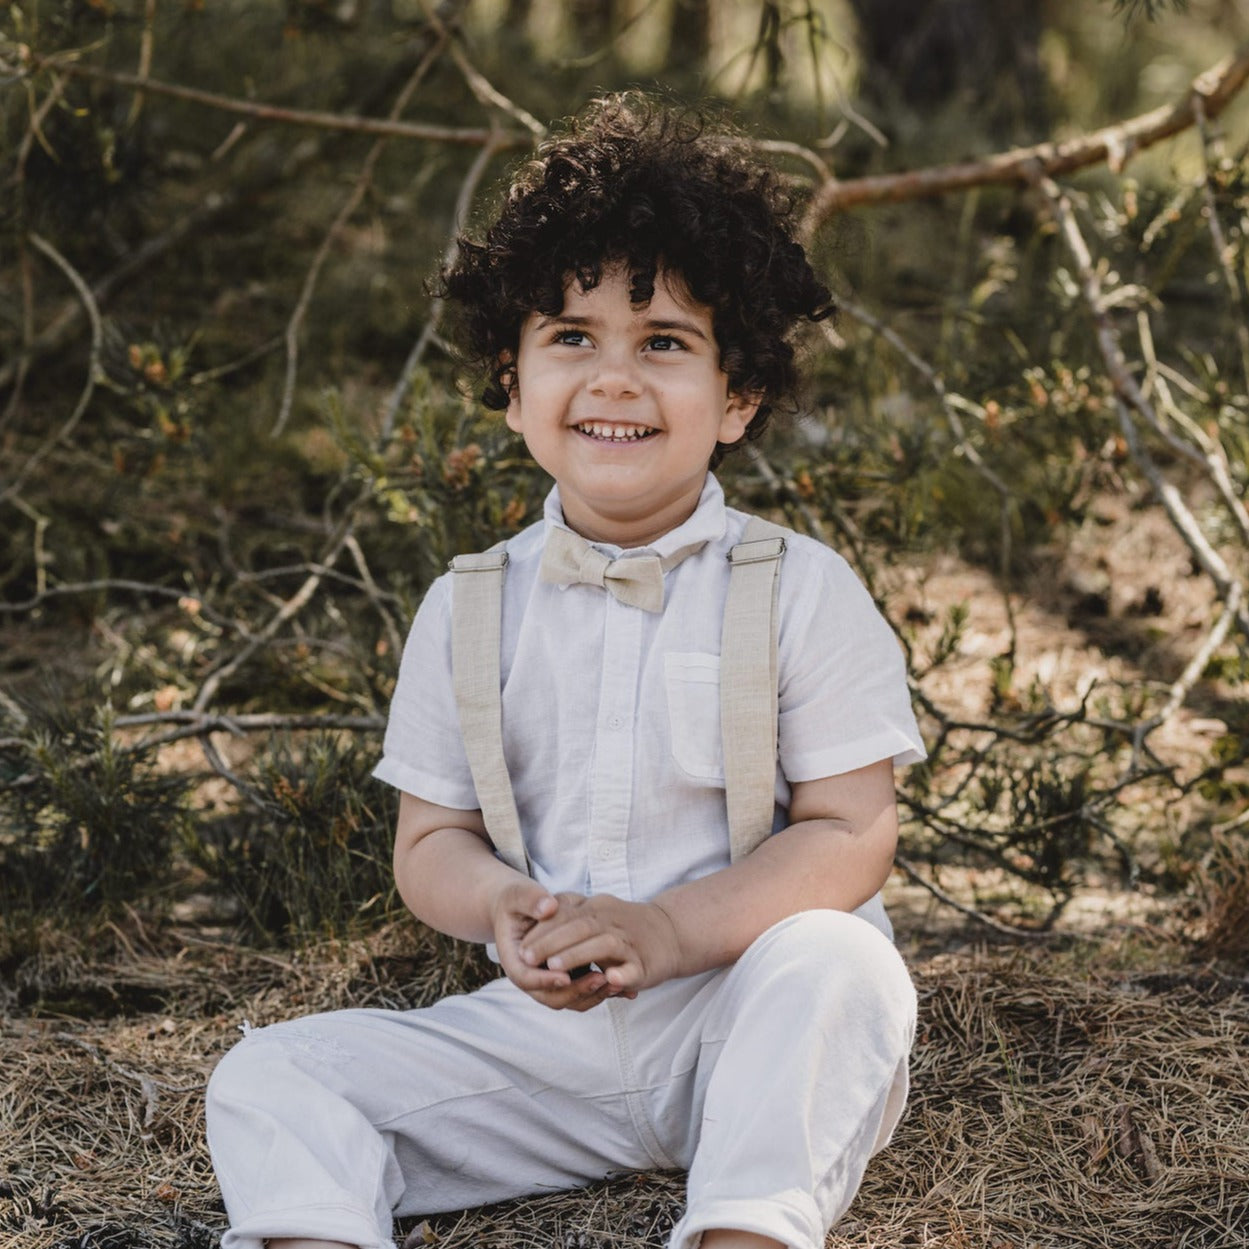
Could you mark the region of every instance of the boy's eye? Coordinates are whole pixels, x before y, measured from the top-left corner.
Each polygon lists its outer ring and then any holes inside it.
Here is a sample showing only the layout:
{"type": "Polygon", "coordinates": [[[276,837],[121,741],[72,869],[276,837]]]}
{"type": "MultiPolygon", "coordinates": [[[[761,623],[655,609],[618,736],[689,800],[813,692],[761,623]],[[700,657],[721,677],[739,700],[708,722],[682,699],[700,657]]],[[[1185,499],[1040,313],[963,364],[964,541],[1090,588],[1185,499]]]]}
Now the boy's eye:
{"type": "Polygon", "coordinates": [[[669,335],[655,335],[649,339],[648,346],[651,350],[663,352],[680,350],[684,348],[684,344],[678,339],[669,335]]]}
{"type": "Polygon", "coordinates": [[[556,332],[552,339],[554,343],[580,347],[586,340],[586,336],[583,331],[575,329],[564,329],[556,332]]]}

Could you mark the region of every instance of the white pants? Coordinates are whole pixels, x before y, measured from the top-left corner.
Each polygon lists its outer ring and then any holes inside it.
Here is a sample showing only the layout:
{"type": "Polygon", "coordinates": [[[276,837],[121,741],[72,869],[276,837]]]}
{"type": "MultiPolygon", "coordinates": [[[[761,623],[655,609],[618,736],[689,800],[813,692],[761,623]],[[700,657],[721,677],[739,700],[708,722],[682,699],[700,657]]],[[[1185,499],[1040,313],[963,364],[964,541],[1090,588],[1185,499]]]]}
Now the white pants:
{"type": "Polygon", "coordinates": [[[266,1237],[299,1236],[341,1241],[367,1249],[392,1249],[391,1217],[433,1213],[578,1186],[621,1171],[688,1167],[688,1210],[672,1232],[672,1249],[694,1249],[703,1231],[721,1226],[755,1232],[803,1249],[816,1249],[853,1198],[870,1155],[886,1143],[904,1107],[916,1000],[905,966],[887,938],[859,917],[821,909],[793,916],[766,931],[732,967],[646,989],[635,1001],[613,1000],[582,1014],[543,1008],[505,979],[417,1011],[349,1010],[253,1030],[220,1063],[208,1088],[208,1139],[231,1223],[221,1249],[259,1249],[266,1237]]]}

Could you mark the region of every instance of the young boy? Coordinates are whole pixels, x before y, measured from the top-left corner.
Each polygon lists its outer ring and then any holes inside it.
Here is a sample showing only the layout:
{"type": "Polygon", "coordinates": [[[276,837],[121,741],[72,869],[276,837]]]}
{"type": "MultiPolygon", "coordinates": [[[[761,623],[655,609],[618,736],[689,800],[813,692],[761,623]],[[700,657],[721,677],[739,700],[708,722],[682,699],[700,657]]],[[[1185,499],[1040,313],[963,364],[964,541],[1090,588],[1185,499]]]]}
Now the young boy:
{"type": "Polygon", "coordinates": [[[869,1156],[886,1142],[902,1110],[916,999],[876,895],[889,873],[897,833],[892,766],[923,757],[897,643],[846,563],[816,542],[787,532],[776,600],[774,762],[764,757],[763,826],[752,849],[732,852],[722,708],[750,678],[729,659],[726,602],[749,518],[728,508],[709,468],[727,448],[757,435],[797,383],[790,333],[829,312],[829,297],[792,235],[791,206],[774,175],[753,165],[744,145],[634,95],[601,100],[520,170],[495,225],[443,275],[444,294],[461,308],[463,349],[491,374],[485,395],[555,481],[542,520],[506,542],[500,607],[472,612],[453,599],[472,562],[430,587],[406,645],[378,775],[401,790],[394,865],[400,894],[417,917],[445,933],[494,945],[503,975],[481,990],[414,1011],[340,1011],[251,1032],[222,1062],[209,1087],[209,1138],[232,1225],[222,1249],[391,1246],[391,1220],[581,1185],[626,1170],[688,1168],[688,1209],[671,1235],[674,1249],[819,1245],[853,1198],[869,1156]],[[456,689],[482,675],[488,726],[456,689]],[[462,641],[485,621],[487,644],[462,641]]]}

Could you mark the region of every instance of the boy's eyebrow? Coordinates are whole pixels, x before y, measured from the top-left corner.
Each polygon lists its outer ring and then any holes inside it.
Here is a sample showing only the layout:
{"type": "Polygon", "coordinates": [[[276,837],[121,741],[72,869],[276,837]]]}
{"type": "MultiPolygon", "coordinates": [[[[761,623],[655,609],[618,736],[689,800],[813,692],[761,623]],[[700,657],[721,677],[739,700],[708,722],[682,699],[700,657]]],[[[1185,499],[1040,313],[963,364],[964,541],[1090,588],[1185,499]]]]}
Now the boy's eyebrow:
{"type": "MultiPolygon", "coordinates": [[[[645,320],[644,327],[649,331],[681,331],[709,343],[708,337],[694,322],[681,319],[656,319],[645,320]]],[[[560,325],[591,328],[597,323],[597,318],[582,315],[562,313],[554,316],[542,316],[536,325],[539,330],[560,325]]]]}
{"type": "Polygon", "coordinates": [[[646,322],[647,329],[658,330],[678,330],[695,336],[708,342],[707,336],[695,323],[681,319],[668,319],[664,320],[657,319],[646,322]]]}

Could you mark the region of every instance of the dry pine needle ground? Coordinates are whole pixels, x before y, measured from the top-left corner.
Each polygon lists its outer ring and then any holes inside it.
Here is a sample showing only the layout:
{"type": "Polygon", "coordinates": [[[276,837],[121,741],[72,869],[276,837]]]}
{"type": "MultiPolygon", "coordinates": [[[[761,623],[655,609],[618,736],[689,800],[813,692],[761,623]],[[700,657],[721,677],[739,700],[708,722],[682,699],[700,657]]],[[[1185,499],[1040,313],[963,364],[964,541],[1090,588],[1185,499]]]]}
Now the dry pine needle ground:
{"type": "MultiPolygon", "coordinates": [[[[936,955],[914,965],[922,1005],[911,1107],[890,1148],[874,1161],[859,1199],[829,1239],[830,1249],[937,1246],[1231,1249],[1249,1243],[1249,997],[1245,980],[1200,970],[1113,972],[1047,951],[998,949],[936,955]]],[[[207,1074],[248,1018],[253,1024],[343,1005],[402,1006],[427,1001],[481,975],[482,965],[428,934],[418,946],[394,930],[365,943],[297,956],[273,956],[217,946],[188,947],[176,957],[134,956],[106,965],[43,965],[14,988],[0,1031],[0,1244],[12,1249],[211,1249],[224,1224],[203,1141],[202,1090],[207,1074]]],[[[569,1193],[429,1219],[405,1227],[411,1244],[494,1249],[638,1249],[662,1245],[682,1200],[681,1176],[648,1174],[569,1193]]]]}

